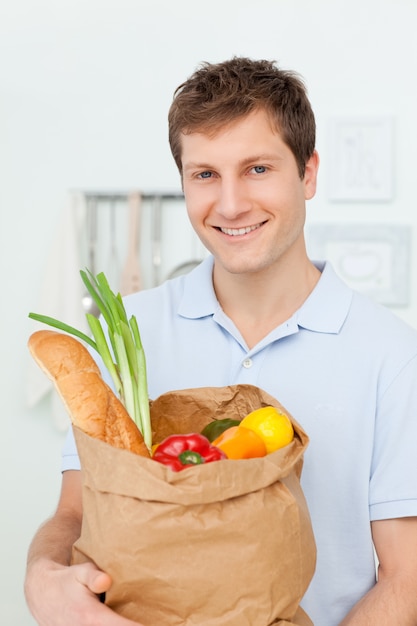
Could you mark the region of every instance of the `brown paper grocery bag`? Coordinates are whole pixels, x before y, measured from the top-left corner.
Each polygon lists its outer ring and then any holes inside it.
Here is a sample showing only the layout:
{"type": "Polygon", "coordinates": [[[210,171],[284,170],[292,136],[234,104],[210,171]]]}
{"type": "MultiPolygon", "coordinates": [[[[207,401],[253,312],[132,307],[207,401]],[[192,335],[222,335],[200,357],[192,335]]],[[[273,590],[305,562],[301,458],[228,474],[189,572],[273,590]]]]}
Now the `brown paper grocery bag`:
{"type": "MultiPolygon", "coordinates": [[[[148,626],[262,626],[292,624],[307,626],[313,624],[298,606],[314,573],[316,550],[309,514],[299,481],[303,455],[308,443],[307,435],[290,415],[296,435],[291,444],[263,458],[219,461],[191,467],[176,473],[158,462],[110,446],[74,429],[82,467],[84,516],[81,536],[73,547],[73,563],[90,560],[112,576],[113,583],[105,602],[117,613],[148,626]]],[[[238,385],[229,387],[192,389],[166,393],[151,403],[151,416],[155,442],[172,433],[199,432],[210,420],[230,417],[241,419],[250,411],[263,406],[272,405],[285,410],[276,400],[258,388],[250,385],[238,385]]]]}

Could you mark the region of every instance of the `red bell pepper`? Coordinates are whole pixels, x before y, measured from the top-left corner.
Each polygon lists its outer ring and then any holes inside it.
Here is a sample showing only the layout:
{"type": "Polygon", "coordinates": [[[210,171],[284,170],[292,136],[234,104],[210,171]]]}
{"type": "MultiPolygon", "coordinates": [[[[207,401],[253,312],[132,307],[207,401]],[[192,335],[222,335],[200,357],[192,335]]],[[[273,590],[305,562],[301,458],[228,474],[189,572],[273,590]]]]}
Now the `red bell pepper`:
{"type": "Polygon", "coordinates": [[[152,458],[176,471],[180,471],[192,465],[200,464],[210,462],[227,458],[224,452],[212,445],[206,437],[197,433],[191,433],[187,434],[177,434],[171,435],[164,439],[157,447],[152,458]]]}

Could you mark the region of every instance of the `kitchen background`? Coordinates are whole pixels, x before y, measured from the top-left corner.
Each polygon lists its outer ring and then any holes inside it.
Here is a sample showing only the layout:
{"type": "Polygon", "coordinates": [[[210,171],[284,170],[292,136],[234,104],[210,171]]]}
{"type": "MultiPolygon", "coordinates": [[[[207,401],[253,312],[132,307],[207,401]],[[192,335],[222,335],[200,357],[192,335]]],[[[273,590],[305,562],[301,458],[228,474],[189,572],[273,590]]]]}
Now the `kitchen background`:
{"type": "MultiPolygon", "coordinates": [[[[415,84],[417,56],[417,4],[412,0],[233,0],[196,4],[186,0],[13,0],[0,0],[0,204],[2,405],[1,500],[1,545],[0,624],[28,626],[34,623],[25,606],[22,589],[27,546],[40,523],[54,511],[60,483],[60,453],[67,421],[28,354],[26,343],[36,324],[27,318],[29,311],[64,314],[70,324],[83,316],[81,289],[76,271],[91,261],[90,239],[97,242],[94,258],[97,268],[110,273],[115,283],[126,275],[129,244],[139,249],[142,288],[166,279],[186,261],[203,258],[205,252],[189,228],[180,194],[178,174],[168,148],[166,115],[175,87],[203,61],[219,61],[236,54],[273,59],[304,76],[317,118],[317,145],[321,158],[318,194],[308,205],[308,243],[312,256],[327,255],[347,281],[393,309],[410,324],[417,327],[415,170],[417,165],[417,90],[415,84]],[[129,220],[139,220],[138,241],[128,241],[129,220]]],[[[128,278],[136,278],[136,267],[129,265],[128,278]]]]}

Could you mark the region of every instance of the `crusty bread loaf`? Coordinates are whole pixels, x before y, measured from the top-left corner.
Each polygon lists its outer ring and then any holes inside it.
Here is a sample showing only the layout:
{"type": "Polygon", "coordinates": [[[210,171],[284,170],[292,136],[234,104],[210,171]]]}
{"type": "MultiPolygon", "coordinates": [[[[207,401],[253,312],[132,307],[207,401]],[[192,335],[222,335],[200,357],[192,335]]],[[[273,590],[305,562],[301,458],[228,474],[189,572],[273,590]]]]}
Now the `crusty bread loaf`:
{"type": "Polygon", "coordinates": [[[139,430],[122,403],[103,379],[96,363],[82,343],[70,335],[50,330],[40,330],[31,335],[28,342],[29,349],[34,359],[56,386],[73,424],[89,435],[106,442],[118,448],[122,448],[143,456],[151,456],[139,430]]]}

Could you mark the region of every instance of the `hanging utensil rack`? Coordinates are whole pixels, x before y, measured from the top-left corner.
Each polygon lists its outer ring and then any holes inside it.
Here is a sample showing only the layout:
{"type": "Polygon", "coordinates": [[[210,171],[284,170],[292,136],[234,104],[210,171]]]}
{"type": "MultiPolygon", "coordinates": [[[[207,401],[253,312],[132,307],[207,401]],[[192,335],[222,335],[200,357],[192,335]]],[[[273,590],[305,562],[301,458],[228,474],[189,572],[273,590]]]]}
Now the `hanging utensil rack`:
{"type": "MultiPolygon", "coordinates": [[[[100,221],[100,246],[98,264],[100,270],[105,267],[114,289],[120,289],[123,294],[141,289],[143,267],[144,286],[155,286],[164,281],[172,269],[162,248],[163,229],[162,222],[163,207],[167,206],[169,211],[170,205],[179,203],[185,204],[184,195],[181,190],[165,189],[156,189],[140,190],[139,188],[123,189],[112,188],[108,189],[87,188],[71,190],[76,196],[83,195],[86,209],[86,225],[90,224],[94,212],[94,219],[100,221]],[[140,198],[139,204],[145,203],[143,224],[137,210],[133,212],[132,201],[135,197],[140,198]],[[125,246],[120,244],[120,233],[127,228],[125,246]],[[107,260],[103,253],[105,249],[109,250],[107,260]],[[122,267],[121,254],[125,257],[122,267]]],[[[182,259],[176,259],[171,265],[177,265],[182,259]]],[[[87,255],[86,262],[92,264],[87,255]]]]}
{"type": "Polygon", "coordinates": [[[131,190],[82,190],[81,193],[85,196],[86,200],[90,199],[94,199],[98,201],[126,201],[132,193],[139,192],[143,200],[154,200],[159,197],[162,201],[169,200],[183,200],[184,196],[181,191],[153,190],[145,191],[133,189],[131,190]]]}

